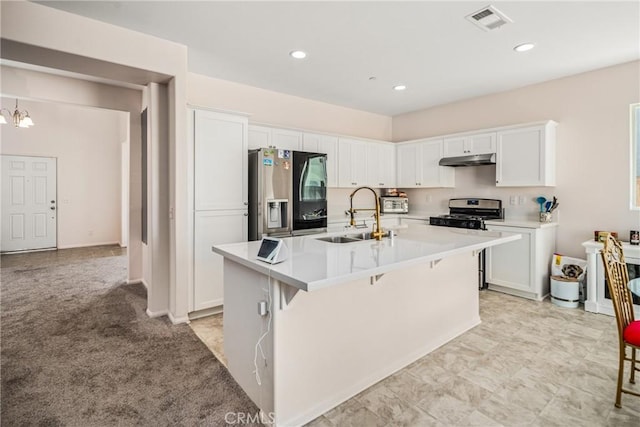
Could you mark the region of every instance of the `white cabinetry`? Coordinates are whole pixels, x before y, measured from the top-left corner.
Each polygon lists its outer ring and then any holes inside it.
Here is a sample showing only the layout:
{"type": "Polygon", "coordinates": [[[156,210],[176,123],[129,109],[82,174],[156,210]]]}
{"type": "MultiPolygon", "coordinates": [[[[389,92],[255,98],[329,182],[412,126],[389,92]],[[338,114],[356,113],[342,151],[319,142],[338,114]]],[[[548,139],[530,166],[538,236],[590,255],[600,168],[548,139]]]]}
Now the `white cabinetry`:
{"type": "Polygon", "coordinates": [[[428,140],[397,144],[397,186],[401,188],[436,187],[453,187],[455,181],[454,170],[450,167],[439,166],[439,162],[443,155],[443,139],[436,139],[434,140],[428,140]]]}
{"type": "Polygon", "coordinates": [[[444,157],[452,157],[479,154],[487,154],[496,153],[496,132],[489,132],[487,133],[477,134],[473,135],[459,136],[444,138],[444,157]]]}
{"type": "Polygon", "coordinates": [[[271,128],[262,126],[250,125],[248,128],[248,149],[256,149],[269,147],[272,145],[271,138],[271,128]]]}
{"type": "Polygon", "coordinates": [[[391,143],[386,143],[368,142],[366,160],[367,174],[366,185],[373,187],[391,188],[396,186],[396,157],[395,146],[391,143]]]}
{"type": "Polygon", "coordinates": [[[366,165],[367,143],[363,141],[344,138],[339,138],[338,151],[339,158],[338,161],[338,183],[339,187],[348,188],[352,188],[362,186],[367,182],[367,167],[366,165]]]}
{"type": "Polygon", "coordinates": [[[264,148],[274,146],[279,149],[283,149],[297,151],[301,149],[302,145],[302,133],[298,131],[268,127],[264,126],[250,125],[248,133],[248,149],[253,149],[264,148]]]}
{"type": "Polygon", "coordinates": [[[302,146],[302,132],[296,131],[274,128],[272,130],[272,135],[271,139],[272,143],[276,148],[294,151],[299,151],[302,146]]]}
{"type": "Polygon", "coordinates": [[[200,310],[223,305],[223,257],[212,252],[211,247],[215,244],[235,243],[247,240],[247,210],[236,211],[232,210],[221,210],[219,211],[195,211],[194,226],[195,231],[194,240],[194,271],[193,310],[200,310]]]}
{"type": "Polygon", "coordinates": [[[486,254],[486,279],[490,289],[530,299],[543,300],[549,293],[549,275],[550,265],[556,245],[556,224],[551,224],[535,228],[504,226],[487,223],[487,230],[518,233],[522,235],[521,239],[513,242],[488,248],[486,254]]]}
{"type": "Polygon", "coordinates": [[[308,133],[304,133],[302,141],[302,151],[327,154],[327,187],[338,187],[338,138],[334,136],[308,133]]]}
{"type": "Polygon", "coordinates": [[[190,300],[190,311],[206,309],[222,304],[223,276],[221,257],[211,251],[211,246],[217,244],[246,241],[247,237],[247,159],[248,121],[246,117],[201,110],[197,110],[193,113],[194,177],[194,278],[193,290],[190,300]]]}
{"type": "Polygon", "coordinates": [[[556,139],[555,135],[556,123],[552,121],[526,127],[498,130],[497,135],[496,185],[517,187],[526,186],[556,186],[556,164],[555,153],[556,139]]]}

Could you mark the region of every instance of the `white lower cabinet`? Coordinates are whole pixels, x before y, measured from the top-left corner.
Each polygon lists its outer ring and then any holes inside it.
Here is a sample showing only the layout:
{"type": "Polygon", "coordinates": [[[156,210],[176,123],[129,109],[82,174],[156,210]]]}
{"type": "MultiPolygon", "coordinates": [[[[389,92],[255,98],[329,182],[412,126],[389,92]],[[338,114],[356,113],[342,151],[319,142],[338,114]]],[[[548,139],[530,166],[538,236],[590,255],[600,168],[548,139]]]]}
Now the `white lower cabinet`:
{"type": "Polygon", "coordinates": [[[535,228],[517,227],[487,224],[487,230],[506,232],[520,233],[522,238],[516,241],[488,248],[486,254],[486,280],[490,289],[530,299],[543,300],[549,293],[549,274],[551,262],[556,245],[556,225],[535,228]]]}
{"type": "Polygon", "coordinates": [[[248,236],[248,219],[246,210],[232,210],[228,211],[221,210],[217,211],[195,211],[194,226],[194,270],[193,311],[201,310],[223,305],[223,257],[212,252],[211,246],[218,244],[232,243],[246,241],[248,236]]]}

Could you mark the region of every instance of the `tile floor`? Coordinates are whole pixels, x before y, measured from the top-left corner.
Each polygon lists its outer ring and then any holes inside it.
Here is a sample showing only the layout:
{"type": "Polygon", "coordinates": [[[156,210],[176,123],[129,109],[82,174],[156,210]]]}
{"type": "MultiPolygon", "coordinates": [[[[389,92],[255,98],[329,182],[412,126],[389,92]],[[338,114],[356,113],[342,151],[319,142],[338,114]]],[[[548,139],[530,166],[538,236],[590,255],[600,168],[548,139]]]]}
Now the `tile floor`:
{"type": "MultiPolygon", "coordinates": [[[[623,394],[621,410],[614,407],[617,372],[617,335],[614,318],[585,312],[581,309],[567,309],[554,306],[549,301],[535,302],[490,291],[482,291],[480,300],[482,324],[352,398],[308,424],[309,427],[356,426],[546,426],[640,426],[640,398],[623,394]]],[[[223,353],[222,314],[192,321],[192,328],[218,358],[226,364],[223,353]]],[[[640,391],[640,380],[634,385],[626,384],[630,388],[640,391]]]]}

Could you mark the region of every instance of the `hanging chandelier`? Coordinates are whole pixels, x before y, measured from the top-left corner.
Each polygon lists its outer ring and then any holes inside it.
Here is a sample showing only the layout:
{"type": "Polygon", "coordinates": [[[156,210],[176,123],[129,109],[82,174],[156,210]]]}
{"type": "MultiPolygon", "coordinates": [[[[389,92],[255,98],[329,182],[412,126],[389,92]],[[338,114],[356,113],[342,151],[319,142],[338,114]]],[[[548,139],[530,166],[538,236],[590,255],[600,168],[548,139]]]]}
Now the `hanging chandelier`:
{"type": "Polygon", "coordinates": [[[8,124],[4,114],[5,110],[7,112],[10,119],[13,123],[15,127],[27,128],[34,125],[34,123],[30,117],[28,111],[20,111],[18,107],[18,100],[16,99],[15,111],[12,113],[9,109],[5,108],[0,111],[0,124],[8,124]]]}

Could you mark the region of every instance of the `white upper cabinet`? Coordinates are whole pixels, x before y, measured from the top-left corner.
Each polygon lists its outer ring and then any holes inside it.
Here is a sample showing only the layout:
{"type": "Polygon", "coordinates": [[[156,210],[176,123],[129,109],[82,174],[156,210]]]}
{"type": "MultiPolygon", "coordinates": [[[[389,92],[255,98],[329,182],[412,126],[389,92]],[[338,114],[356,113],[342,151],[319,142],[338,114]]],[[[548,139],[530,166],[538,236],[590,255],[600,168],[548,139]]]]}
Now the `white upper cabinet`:
{"type": "Polygon", "coordinates": [[[302,148],[302,132],[284,129],[274,128],[264,126],[250,125],[248,133],[248,149],[253,149],[264,148],[273,146],[279,149],[298,151],[302,148]]]}
{"type": "Polygon", "coordinates": [[[447,167],[439,166],[439,162],[443,155],[443,139],[436,139],[397,144],[397,186],[401,188],[446,187],[453,187],[455,183],[455,177],[453,167],[447,167]]]}
{"type": "Polygon", "coordinates": [[[327,154],[327,187],[338,187],[338,138],[334,136],[305,133],[304,132],[302,142],[302,151],[327,154]]]}
{"type": "Polygon", "coordinates": [[[250,125],[248,129],[248,149],[256,149],[269,147],[272,145],[271,138],[271,128],[267,127],[261,126],[250,125]]]}
{"type": "Polygon", "coordinates": [[[555,156],[556,136],[556,122],[548,121],[541,124],[518,128],[505,129],[497,132],[496,186],[528,187],[539,186],[556,186],[556,160],[555,156]]]}
{"type": "Polygon", "coordinates": [[[271,136],[272,143],[276,148],[294,151],[300,151],[302,146],[302,132],[283,129],[274,128],[272,131],[272,138],[271,136]]]}
{"type": "Polygon", "coordinates": [[[367,142],[363,141],[344,138],[339,138],[338,149],[338,183],[339,187],[350,188],[366,185],[367,179],[367,168],[366,164],[367,154],[367,142]]]}
{"type": "Polygon", "coordinates": [[[489,132],[473,135],[457,136],[444,138],[444,157],[453,157],[477,154],[487,154],[496,153],[496,132],[489,132]]]}
{"type": "Polygon", "coordinates": [[[401,188],[409,188],[418,187],[418,184],[421,179],[421,173],[418,172],[418,152],[421,152],[420,143],[402,143],[397,145],[397,185],[401,188]]]}
{"type": "Polygon", "coordinates": [[[391,188],[396,186],[396,154],[394,144],[389,143],[366,142],[367,152],[366,158],[367,174],[366,185],[379,188],[391,188]]]}
{"type": "Polygon", "coordinates": [[[201,110],[195,110],[193,128],[194,136],[194,190],[195,210],[240,209],[246,209],[248,200],[247,187],[247,137],[248,121],[246,117],[201,110]]]}

